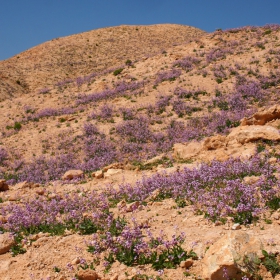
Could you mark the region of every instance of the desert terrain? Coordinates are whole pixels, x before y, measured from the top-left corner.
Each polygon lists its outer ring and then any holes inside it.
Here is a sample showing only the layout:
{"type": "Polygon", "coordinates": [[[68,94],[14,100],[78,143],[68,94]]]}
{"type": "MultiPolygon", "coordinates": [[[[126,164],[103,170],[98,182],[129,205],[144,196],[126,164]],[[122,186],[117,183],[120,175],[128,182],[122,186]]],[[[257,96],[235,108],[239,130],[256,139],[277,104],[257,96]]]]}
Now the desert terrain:
{"type": "Polygon", "coordinates": [[[248,26],[208,33],[194,27],[171,24],[161,24],[148,26],[122,26],[106,28],[51,40],[8,59],[0,62],[0,279],[68,280],[211,279],[280,279],[280,162],[280,26],[274,24],[261,27],[248,26]]]}

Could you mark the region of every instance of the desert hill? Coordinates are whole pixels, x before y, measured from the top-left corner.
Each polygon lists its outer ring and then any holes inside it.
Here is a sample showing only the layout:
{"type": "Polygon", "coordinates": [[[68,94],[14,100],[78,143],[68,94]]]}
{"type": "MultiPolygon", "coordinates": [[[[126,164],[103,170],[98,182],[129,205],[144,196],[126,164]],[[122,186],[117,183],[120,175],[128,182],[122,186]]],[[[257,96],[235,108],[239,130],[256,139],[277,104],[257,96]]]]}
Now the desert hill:
{"type": "Polygon", "coordinates": [[[280,145],[280,25],[268,25],[261,27],[249,26],[206,33],[193,27],[173,25],[123,26],[96,30],[50,41],[0,63],[2,82],[13,86],[13,91],[1,85],[0,120],[0,230],[0,274],[3,279],[100,279],[104,280],[175,279],[279,279],[280,225],[280,175],[279,171],[280,145]]]}
{"type": "Polygon", "coordinates": [[[112,69],[124,65],[127,60],[133,61],[159,53],[172,46],[185,43],[206,33],[205,32],[193,27],[171,24],[160,24],[162,25],[144,26],[124,26],[104,28],[65,37],[55,39],[32,48],[9,59],[0,62],[0,69],[1,85],[0,98],[2,99],[13,96],[17,96],[21,93],[35,93],[39,90],[53,85],[68,79],[75,79],[80,76],[92,75],[96,74],[105,69],[112,69]]]}

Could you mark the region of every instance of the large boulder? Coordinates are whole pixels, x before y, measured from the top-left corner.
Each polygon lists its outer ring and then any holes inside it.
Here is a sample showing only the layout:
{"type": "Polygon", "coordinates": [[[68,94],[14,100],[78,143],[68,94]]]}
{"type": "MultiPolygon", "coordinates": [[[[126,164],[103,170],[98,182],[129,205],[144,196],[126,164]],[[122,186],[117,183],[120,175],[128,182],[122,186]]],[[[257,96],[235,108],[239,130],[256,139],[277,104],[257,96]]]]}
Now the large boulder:
{"type": "Polygon", "coordinates": [[[243,144],[261,139],[276,141],[280,141],[280,135],[279,131],[275,128],[271,126],[250,125],[252,126],[240,126],[232,129],[231,133],[227,136],[228,142],[228,144],[238,143],[243,144]]]}
{"type": "Polygon", "coordinates": [[[3,234],[0,234],[0,254],[4,254],[8,252],[14,244],[15,242],[14,243],[14,238],[12,237],[10,233],[7,232],[3,234]]]}
{"type": "Polygon", "coordinates": [[[280,118],[280,105],[275,105],[269,108],[264,108],[258,112],[253,115],[253,116],[249,118],[245,118],[241,121],[241,125],[264,125],[268,122],[280,118]]]}
{"type": "Polygon", "coordinates": [[[206,253],[202,262],[203,274],[203,278],[212,280],[223,279],[241,279],[242,273],[248,273],[248,265],[253,263],[256,259],[262,257],[262,250],[263,246],[260,240],[256,238],[251,236],[244,232],[234,231],[230,231],[224,236],[210,247],[206,253]],[[224,277],[226,271],[229,278],[224,277]]]}

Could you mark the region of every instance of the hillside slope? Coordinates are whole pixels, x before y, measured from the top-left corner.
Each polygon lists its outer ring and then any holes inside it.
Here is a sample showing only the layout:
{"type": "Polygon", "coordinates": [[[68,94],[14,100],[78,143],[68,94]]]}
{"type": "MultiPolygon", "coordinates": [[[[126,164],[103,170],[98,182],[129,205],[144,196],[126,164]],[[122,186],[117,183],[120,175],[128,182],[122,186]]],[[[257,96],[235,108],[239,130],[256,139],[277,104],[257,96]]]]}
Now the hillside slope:
{"type": "MultiPolygon", "coordinates": [[[[266,280],[279,279],[280,223],[280,25],[250,26],[222,31],[218,30],[209,34],[187,27],[162,25],[153,27],[121,27],[92,31],[96,38],[107,38],[106,54],[101,52],[95,57],[104,61],[93,70],[87,53],[77,47],[73,72],[67,69],[68,80],[63,62],[66,54],[53,47],[51,56],[42,51],[38,73],[18,72],[19,87],[26,83],[26,95],[19,90],[0,102],[0,230],[5,234],[0,234],[0,275],[7,279],[47,279],[74,280],[97,279],[108,280],[219,279],[266,280]],[[133,56],[133,50],[126,57],[121,45],[110,54],[109,31],[122,33],[125,28],[135,34],[146,29],[146,46],[133,56]],[[163,41],[165,28],[183,42],[174,46],[170,38],[160,45],[148,36],[148,30],[156,31],[163,41]],[[186,30],[194,30],[198,37],[186,40],[186,30]]],[[[58,39],[20,54],[28,67],[36,67],[24,57],[51,44],[58,46],[63,39],[58,39]]],[[[135,39],[128,47],[136,51],[140,48],[141,42],[135,39]]],[[[88,33],[71,38],[71,49],[73,44],[88,33]]],[[[64,48],[70,47],[65,37],[64,48]]]]}
{"type": "Polygon", "coordinates": [[[34,93],[43,88],[46,88],[56,83],[64,80],[97,73],[105,69],[119,67],[125,63],[128,59],[134,61],[144,57],[149,57],[161,52],[170,47],[187,42],[206,33],[199,29],[187,26],[171,24],[158,24],[160,25],[142,26],[124,26],[104,28],[65,37],[55,39],[32,48],[9,59],[0,62],[0,99],[2,100],[8,97],[17,96],[21,93],[34,93]]]}

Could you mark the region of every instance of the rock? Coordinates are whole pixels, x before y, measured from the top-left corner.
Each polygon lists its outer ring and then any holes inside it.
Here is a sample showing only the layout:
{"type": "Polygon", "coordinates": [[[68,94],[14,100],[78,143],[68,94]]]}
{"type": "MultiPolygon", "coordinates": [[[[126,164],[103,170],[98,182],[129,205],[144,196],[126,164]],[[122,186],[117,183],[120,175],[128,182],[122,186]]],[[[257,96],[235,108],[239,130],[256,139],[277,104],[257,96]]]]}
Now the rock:
{"type": "Polygon", "coordinates": [[[125,200],[121,200],[117,205],[118,208],[121,209],[125,207],[126,207],[126,201],[125,200]]]}
{"type": "Polygon", "coordinates": [[[5,224],[3,223],[7,223],[7,217],[5,217],[1,215],[0,216],[0,223],[5,224]]]}
{"type": "Polygon", "coordinates": [[[98,179],[103,178],[103,171],[101,170],[99,170],[97,171],[93,173],[92,172],[92,176],[93,176],[98,179]]]}
{"type": "Polygon", "coordinates": [[[110,276],[110,280],[118,280],[118,274],[113,275],[111,278],[110,276]]]}
{"type": "Polygon", "coordinates": [[[140,202],[138,201],[136,201],[132,203],[126,205],[126,212],[132,212],[136,210],[140,205],[140,202]]]}
{"type": "Polygon", "coordinates": [[[69,170],[62,176],[62,180],[68,180],[77,179],[82,177],[84,173],[82,170],[69,170]]]}
{"type": "MultiPolygon", "coordinates": [[[[33,188],[35,184],[33,182],[23,181],[24,182],[17,183],[14,187],[15,190],[24,189],[29,189],[33,188]]],[[[36,186],[38,185],[37,183],[36,186]]]]}
{"type": "Polygon", "coordinates": [[[245,273],[249,271],[247,271],[248,260],[253,261],[257,258],[261,258],[263,246],[260,240],[256,238],[251,236],[244,232],[239,232],[231,231],[226,234],[219,240],[210,247],[207,251],[202,261],[202,266],[203,270],[202,273],[204,278],[213,280],[220,279],[227,279],[223,277],[224,269],[226,269],[229,279],[241,279],[241,272],[245,273]]]}
{"type": "Polygon", "coordinates": [[[272,214],[271,217],[271,218],[275,220],[279,220],[280,218],[280,214],[277,212],[276,212],[272,214]]]}
{"type": "Polygon", "coordinates": [[[249,118],[245,118],[241,120],[241,124],[242,126],[247,125],[264,125],[268,122],[280,118],[280,105],[275,105],[269,108],[265,108],[256,113],[251,117],[249,118]]]}
{"type": "Polygon", "coordinates": [[[113,163],[109,165],[104,167],[103,170],[103,172],[106,172],[110,169],[123,169],[124,165],[121,163],[113,163]]]}
{"type": "Polygon", "coordinates": [[[146,202],[151,201],[157,200],[156,199],[160,193],[160,190],[158,189],[154,190],[150,195],[151,196],[148,196],[145,200],[146,202]]]}
{"type": "Polygon", "coordinates": [[[234,225],[233,223],[232,230],[237,230],[241,229],[241,225],[239,223],[235,223],[234,225]]]}
{"type": "Polygon", "coordinates": [[[101,279],[95,271],[90,269],[85,269],[87,270],[79,270],[77,274],[79,280],[96,280],[101,279]]]}
{"type": "Polygon", "coordinates": [[[122,172],[122,169],[108,169],[106,173],[104,173],[104,178],[108,178],[112,176],[121,172],[122,172]]]}
{"type": "Polygon", "coordinates": [[[277,163],[278,159],[274,157],[270,158],[268,159],[270,160],[268,160],[270,164],[272,164],[277,163]]]}
{"type": "Polygon", "coordinates": [[[3,234],[0,234],[0,254],[4,254],[10,250],[10,249],[14,244],[15,243],[13,237],[11,237],[10,233],[7,232],[3,234]]]}
{"type": "Polygon", "coordinates": [[[45,189],[44,188],[40,188],[35,191],[38,195],[44,195],[45,191],[45,189]]]}
{"type": "Polygon", "coordinates": [[[80,258],[77,257],[73,259],[71,263],[73,265],[79,264],[80,262],[80,258]]]}
{"type": "Polygon", "coordinates": [[[259,176],[246,176],[246,178],[245,176],[243,180],[244,182],[245,183],[251,185],[257,182],[261,177],[259,176]]]}
{"type": "Polygon", "coordinates": [[[252,126],[240,126],[232,129],[231,133],[227,136],[229,143],[239,143],[243,144],[261,139],[276,141],[280,141],[280,135],[279,131],[275,128],[271,126],[250,125],[252,126]]]}
{"type": "Polygon", "coordinates": [[[7,183],[6,184],[6,180],[2,179],[0,181],[0,191],[5,191],[9,190],[9,187],[7,183]]]}
{"type": "Polygon", "coordinates": [[[202,144],[199,142],[193,141],[187,144],[178,143],[174,144],[173,149],[173,157],[177,159],[190,159],[193,157],[197,156],[202,149],[202,144]]]}
{"type": "Polygon", "coordinates": [[[188,259],[184,261],[181,261],[180,266],[182,268],[186,268],[187,269],[191,267],[193,265],[194,261],[192,259],[188,259]]]}
{"type": "Polygon", "coordinates": [[[222,148],[226,146],[226,136],[219,135],[215,135],[217,136],[209,137],[204,140],[203,147],[206,150],[215,150],[219,148],[222,148]]]}

